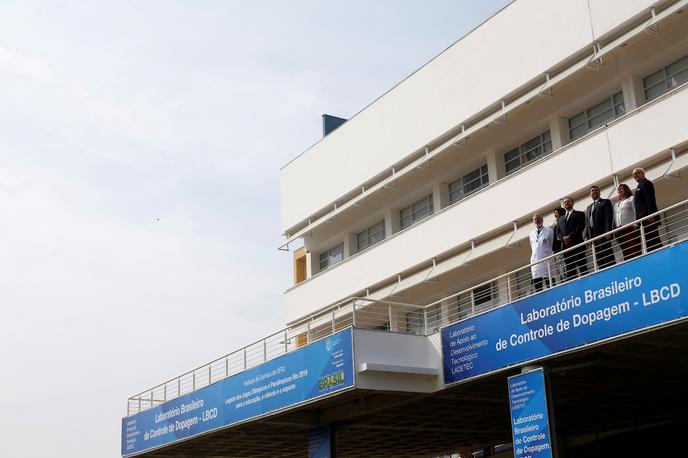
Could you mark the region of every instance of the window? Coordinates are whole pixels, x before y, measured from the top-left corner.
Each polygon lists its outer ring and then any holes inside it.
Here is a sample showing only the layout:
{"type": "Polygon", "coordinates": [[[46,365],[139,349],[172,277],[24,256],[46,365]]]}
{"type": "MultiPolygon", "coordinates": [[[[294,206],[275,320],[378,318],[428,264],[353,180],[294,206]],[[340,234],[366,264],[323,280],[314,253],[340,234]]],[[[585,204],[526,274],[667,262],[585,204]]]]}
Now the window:
{"type": "Polygon", "coordinates": [[[488,185],[489,181],[487,164],[485,164],[480,167],[463,176],[463,177],[449,184],[449,203],[454,203],[488,185]]]}
{"type": "Polygon", "coordinates": [[[320,254],[319,259],[319,270],[321,271],[343,260],[343,243],[341,243],[327,251],[320,254]]]}
{"type": "Polygon", "coordinates": [[[361,232],[356,235],[357,247],[357,251],[363,250],[381,241],[385,238],[385,226],[384,221],[380,221],[380,222],[372,226],[361,232]]]}
{"type": "Polygon", "coordinates": [[[672,88],[688,81],[688,56],[686,56],[643,79],[646,100],[650,101],[665,93],[672,88]]]}
{"type": "Polygon", "coordinates": [[[403,229],[410,226],[416,222],[421,220],[430,215],[434,212],[432,193],[419,201],[405,208],[400,211],[400,227],[403,229]]]}
{"type": "Polygon", "coordinates": [[[569,126],[570,136],[572,140],[579,138],[589,131],[596,128],[625,113],[625,107],[622,92],[618,92],[594,106],[587,109],[569,119],[569,126]]]}
{"type": "Polygon", "coordinates": [[[505,170],[507,175],[512,173],[530,163],[548,154],[552,151],[552,144],[550,131],[548,130],[524,143],[518,147],[510,151],[505,154],[505,170]]]}

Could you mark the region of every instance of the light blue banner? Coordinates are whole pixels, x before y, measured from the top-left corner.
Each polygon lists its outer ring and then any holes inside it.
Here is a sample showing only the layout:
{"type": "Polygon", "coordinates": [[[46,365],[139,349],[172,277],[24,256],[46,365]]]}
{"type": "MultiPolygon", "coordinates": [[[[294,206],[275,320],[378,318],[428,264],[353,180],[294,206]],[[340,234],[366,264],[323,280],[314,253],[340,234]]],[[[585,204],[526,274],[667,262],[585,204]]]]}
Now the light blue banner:
{"type": "Polygon", "coordinates": [[[233,376],[145,411],[122,419],[122,438],[121,449],[122,455],[130,455],[273,412],[354,386],[352,331],[350,328],[233,376]]]}
{"type": "Polygon", "coordinates": [[[637,259],[498,308],[442,329],[444,383],[450,384],[523,362],[534,360],[577,347],[688,317],[688,241],[637,259]]]}
{"type": "Polygon", "coordinates": [[[548,413],[545,380],[543,370],[540,368],[529,372],[510,377],[508,381],[514,456],[516,458],[552,458],[551,434],[548,413]]]}

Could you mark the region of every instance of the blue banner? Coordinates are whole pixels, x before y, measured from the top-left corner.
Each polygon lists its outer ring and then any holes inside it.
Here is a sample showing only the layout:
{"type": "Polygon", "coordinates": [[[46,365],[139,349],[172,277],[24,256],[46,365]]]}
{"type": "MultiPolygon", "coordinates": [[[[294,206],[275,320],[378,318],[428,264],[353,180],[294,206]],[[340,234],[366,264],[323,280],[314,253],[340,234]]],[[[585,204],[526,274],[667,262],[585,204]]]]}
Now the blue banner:
{"type": "Polygon", "coordinates": [[[529,372],[510,377],[508,381],[514,456],[516,458],[552,458],[551,435],[547,405],[547,400],[544,373],[541,368],[529,372]]]}
{"type": "Polygon", "coordinates": [[[129,455],[173,442],[270,413],[354,386],[352,330],[350,328],[343,331],[240,373],[132,416],[122,418],[122,455],[129,455]]]}
{"type": "Polygon", "coordinates": [[[532,296],[449,326],[442,329],[442,339],[444,382],[448,384],[461,381],[519,363],[531,361],[588,344],[680,319],[688,316],[688,303],[683,292],[688,286],[688,242],[684,242],[532,296]]]}

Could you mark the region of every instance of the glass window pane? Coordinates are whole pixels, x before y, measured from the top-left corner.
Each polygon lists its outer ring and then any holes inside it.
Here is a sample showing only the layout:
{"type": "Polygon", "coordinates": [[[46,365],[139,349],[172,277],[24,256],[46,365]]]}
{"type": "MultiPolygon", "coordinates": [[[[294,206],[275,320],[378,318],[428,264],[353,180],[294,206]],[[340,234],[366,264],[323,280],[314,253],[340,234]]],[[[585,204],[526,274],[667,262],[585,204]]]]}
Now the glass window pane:
{"type": "Polygon", "coordinates": [[[530,151],[528,151],[525,158],[526,162],[530,162],[534,160],[539,157],[542,153],[541,147],[539,145],[538,147],[530,151]]]}
{"type": "Polygon", "coordinates": [[[611,98],[610,98],[595,106],[588,109],[588,119],[592,118],[606,111],[611,109],[612,105],[611,98]]]}
{"type": "Polygon", "coordinates": [[[519,150],[520,149],[516,148],[510,151],[505,154],[505,161],[511,161],[519,157],[519,150]]]}
{"type": "Polygon", "coordinates": [[[605,111],[594,117],[590,117],[589,123],[590,129],[593,129],[604,124],[606,122],[614,118],[614,113],[611,107],[605,111]]]}
{"type": "Polygon", "coordinates": [[[625,106],[623,102],[615,107],[615,113],[617,117],[622,115],[625,114],[625,106]]]}
{"type": "Polygon", "coordinates": [[[644,88],[649,88],[649,87],[654,85],[663,80],[664,80],[664,70],[662,69],[651,75],[647,77],[643,80],[644,88]]]}
{"type": "Polygon", "coordinates": [[[547,141],[547,142],[543,144],[543,154],[546,154],[552,151],[552,143],[551,141],[547,141]]]}
{"type": "Polygon", "coordinates": [[[545,142],[551,140],[551,134],[549,130],[542,134],[542,141],[545,142]]]}
{"type": "Polygon", "coordinates": [[[674,75],[688,68],[688,56],[686,56],[671,64],[666,67],[666,74],[669,79],[674,75]]]}
{"type": "Polygon", "coordinates": [[[676,74],[669,78],[668,82],[669,87],[674,87],[679,85],[683,83],[688,80],[688,68],[687,68],[682,71],[676,74]]]}
{"type": "Polygon", "coordinates": [[[614,104],[618,104],[617,105],[624,102],[623,96],[622,92],[619,92],[613,96],[613,97],[614,104]]]}
{"type": "Polygon", "coordinates": [[[576,139],[579,138],[585,134],[588,130],[587,126],[585,125],[581,125],[579,126],[574,128],[570,130],[571,136],[572,139],[576,139]]]}
{"type": "Polygon", "coordinates": [[[569,119],[569,124],[570,128],[573,128],[585,123],[586,119],[585,111],[576,115],[569,119]]]}
{"type": "Polygon", "coordinates": [[[654,99],[665,93],[667,91],[666,82],[662,80],[662,82],[650,88],[646,89],[646,99],[649,101],[654,99]]]}
{"type": "Polygon", "coordinates": [[[524,145],[526,151],[527,151],[531,150],[540,145],[540,138],[539,136],[527,141],[524,145]]]}

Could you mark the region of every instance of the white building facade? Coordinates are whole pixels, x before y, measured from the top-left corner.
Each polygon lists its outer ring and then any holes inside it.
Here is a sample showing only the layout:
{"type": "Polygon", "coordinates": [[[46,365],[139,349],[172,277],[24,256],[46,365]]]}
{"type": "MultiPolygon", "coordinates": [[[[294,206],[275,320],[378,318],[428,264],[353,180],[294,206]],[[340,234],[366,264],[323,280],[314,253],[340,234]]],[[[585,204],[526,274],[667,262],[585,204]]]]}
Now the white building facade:
{"type": "MultiPolygon", "coordinates": [[[[548,376],[554,456],[674,455],[680,449],[680,432],[688,426],[684,384],[688,374],[688,304],[680,289],[688,290],[685,255],[688,223],[688,0],[515,0],[280,169],[284,250],[294,252],[294,285],[284,293],[287,321],[283,330],[130,398],[123,424],[123,456],[308,456],[309,433],[322,424],[331,429],[331,457],[436,456],[512,456],[518,449],[512,444],[506,377],[543,365],[548,376]],[[636,267],[651,276],[666,277],[667,285],[643,290],[642,303],[609,305],[595,336],[561,349],[542,338],[549,350],[459,377],[454,375],[473,366],[452,362],[447,344],[491,313],[538,303],[538,298],[582,294],[584,285],[616,275],[632,289],[636,267]],[[321,392],[347,380],[347,388],[272,409],[260,407],[261,413],[136,449],[136,422],[156,408],[156,419],[175,414],[175,402],[256,370],[267,380],[282,369],[269,370],[276,361],[321,345],[332,351],[330,339],[351,332],[351,368],[320,379],[321,392]],[[529,234],[533,231],[533,213],[541,214],[547,227],[555,224],[553,212],[567,195],[575,200],[574,208],[583,212],[591,202],[590,189],[593,185],[616,204],[619,184],[637,188],[631,172],[640,167],[654,184],[659,212],[631,226],[639,255],[632,259],[622,250],[619,227],[612,235],[614,266],[600,265],[597,239],[583,243],[589,273],[582,278],[563,277],[560,256],[552,256],[544,293],[537,290],[531,278],[529,234]],[[673,315],[618,330],[609,321],[618,315],[662,302],[673,315]],[[652,227],[659,227],[661,246],[650,245],[652,227]]],[[[487,331],[501,330],[496,318],[487,331]]],[[[514,337],[519,345],[531,337],[514,337]]]]}

